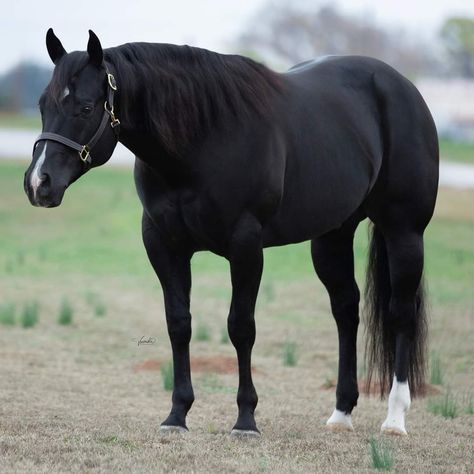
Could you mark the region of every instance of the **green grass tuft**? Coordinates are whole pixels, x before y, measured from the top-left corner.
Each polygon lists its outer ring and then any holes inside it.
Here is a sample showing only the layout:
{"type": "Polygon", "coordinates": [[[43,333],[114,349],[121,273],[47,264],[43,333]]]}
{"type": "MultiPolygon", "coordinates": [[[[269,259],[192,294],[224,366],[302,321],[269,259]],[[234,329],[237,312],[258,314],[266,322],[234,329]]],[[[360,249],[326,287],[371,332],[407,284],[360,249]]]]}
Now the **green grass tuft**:
{"type": "Polygon", "coordinates": [[[473,415],[474,413],[474,401],[472,396],[471,395],[467,395],[466,398],[465,404],[466,403],[464,412],[469,415],[473,415]]]}
{"type": "Polygon", "coordinates": [[[221,335],[220,342],[222,344],[228,344],[230,341],[227,327],[223,327],[221,331],[221,335]]]}
{"type": "Polygon", "coordinates": [[[161,366],[161,373],[163,384],[163,388],[167,391],[172,391],[174,387],[174,379],[173,364],[171,361],[161,366]]]}
{"type": "Polygon", "coordinates": [[[37,302],[31,302],[24,305],[21,315],[21,324],[23,328],[28,328],[32,327],[36,325],[39,319],[39,306],[37,302]]]}
{"type": "Polygon", "coordinates": [[[7,326],[13,326],[15,323],[15,308],[14,304],[10,303],[5,303],[0,306],[0,324],[7,326]]]}
{"type": "Polygon", "coordinates": [[[379,470],[391,470],[394,464],[394,459],[392,451],[388,445],[383,442],[379,442],[373,437],[371,437],[370,442],[370,451],[372,464],[372,468],[379,470]]]}
{"type": "Polygon", "coordinates": [[[436,415],[440,415],[446,418],[450,418],[452,419],[458,416],[459,410],[458,403],[452,395],[448,389],[444,396],[435,398],[428,400],[428,411],[436,415]]]}
{"type": "Polygon", "coordinates": [[[199,324],[198,322],[195,332],[195,340],[198,341],[209,341],[211,338],[210,330],[208,326],[204,323],[200,322],[199,324]]]}
{"type": "Polygon", "coordinates": [[[95,304],[94,308],[94,312],[95,316],[100,317],[104,316],[107,312],[107,308],[105,304],[103,302],[99,301],[95,304]]]}
{"type": "Polygon", "coordinates": [[[291,367],[293,367],[297,365],[297,359],[298,361],[297,352],[297,346],[296,342],[287,340],[284,345],[283,348],[283,362],[284,366],[291,367]]]}
{"type": "Polygon", "coordinates": [[[68,301],[67,299],[63,299],[60,308],[58,318],[58,324],[63,325],[69,325],[72,323],[73,317],[73,309],[71,305],[68,301]]]}
{"type": "Polygon", "coordinates": [[[272,281],[265,281],[261,286],[260,290],[260,294],[264,297],[265,302],[270,303],[274,301],[275,299],[275,290],[274,285],[272,281]]]}
{"type": "Polygon", "coordinates": [[[107,312],[107,307],[98,294],[92,291],[86,291],[85,297],[87,304],[93,308],[95,317],[100,317],[104,316],[107,312]]]}
{"type": "Polygon", "coordinates": [[[430,383],[434,385],[443,385],[443,371],[440,358],[438,353],[432,353],[431,362],[430,383]]]}

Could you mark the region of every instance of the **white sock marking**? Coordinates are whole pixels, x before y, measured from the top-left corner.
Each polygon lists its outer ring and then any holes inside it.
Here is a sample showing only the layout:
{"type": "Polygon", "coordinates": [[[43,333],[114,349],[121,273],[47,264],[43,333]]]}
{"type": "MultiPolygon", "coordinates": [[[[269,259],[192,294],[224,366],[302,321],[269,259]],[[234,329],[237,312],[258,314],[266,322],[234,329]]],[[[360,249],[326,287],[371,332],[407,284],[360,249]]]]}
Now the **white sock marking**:
{"type": "Polygon", "coordinates": [[[42,181],[40,175],[41,177],[41,168],[45,160],[46,156],[46,154],[47,142],[46,142],[42,152],[36,163],[34,168],[31,174],[30,182],[33,189],[34,196],[36,200],[36,196],[37,190],[40,185],[42,181]]]}
{"type": "Polygon", "coordinates": [[[382,431],[390,431],[401,434],[407,434],[405,427],[405,416],[410,407],[411,401],[408,382],[398,382],[396,376],[394,376],[393,384],[390,393],[388,401],[388,415],[381,428],[382,431]]]}
{"type": "Polygon", "coordinates": [[[335,409],[332,414],[330,418],[328,419],[326,423],[329,427],[333,426],[336,427],[340,427],[341,429],[354,430],[352,423],[351,414],[347,414],[342,411],[335,409]]]}

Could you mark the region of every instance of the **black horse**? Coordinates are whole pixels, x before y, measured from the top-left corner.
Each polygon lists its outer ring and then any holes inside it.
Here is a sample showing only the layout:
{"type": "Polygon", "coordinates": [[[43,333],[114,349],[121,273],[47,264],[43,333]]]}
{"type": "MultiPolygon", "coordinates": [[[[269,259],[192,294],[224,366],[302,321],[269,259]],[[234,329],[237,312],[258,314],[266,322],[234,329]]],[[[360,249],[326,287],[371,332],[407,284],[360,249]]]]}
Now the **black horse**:
{"type": "Polygon", "coordinates": [[[422,305],[423,233],[433,214],[438,184],[438,144],[436,130],[428,108],[414,85],[386,64],[368,57],[331,57],[298,65],[281,75],[243,56],[219,54],[194,47],[165,44],[131,43],[104,50],[91,30],[86,52],[67,53],[50,28],[46,41],[49,55],[56,66],[51,81],[39,101],[44,129],[35,145],[32,162],[25,175],[24,188],[33,206],[58,207],[66,188],[87,171],[108,161],[118,140],[135,154],[135,182],[143,207],[142,234],[147,253],[162,285],[174,366],[174,387],[171,413],[161,426],[165,430],[184,430],[186,415],[194,400],[190,371],[189,346],[191,335],[190,294],[191,282],[190,261],[195,252],[207,249],[229,260],[233,291],[228,323],[229,336],[236,349],[239,364],[238,417],[232,433],[259,434],[253,414],[258,401],[251,374],[251,353],[255,338],[254,310],[263,267],[263,248],[310,240],[314,269],[328,290],[339,337],[339,369],[335,409],[327,424],[334,429],[352,429],[351,413],[358,400],[356,341],[359,319],[359,291],[354,277],[353,236],[358,223],[368,217],[373,223],[367,290],[369,310],[367,356],[369,383],[376,370],[383,394],[390,390],[388,415],[381,430],[405,435],[405,415],[410,403],[410,390],[415,394],[423,389],[426,322],[422,305]]]}

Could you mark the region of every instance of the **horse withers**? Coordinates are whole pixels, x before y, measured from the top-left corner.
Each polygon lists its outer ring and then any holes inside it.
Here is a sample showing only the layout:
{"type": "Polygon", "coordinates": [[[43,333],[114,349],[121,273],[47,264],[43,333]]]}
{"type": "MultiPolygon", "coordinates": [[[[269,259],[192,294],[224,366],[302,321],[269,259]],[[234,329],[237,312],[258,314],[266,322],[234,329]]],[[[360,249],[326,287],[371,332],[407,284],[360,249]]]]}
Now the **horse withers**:
{"type": "Polygon", "coordinates": [[[423,391],[426,321],[423,306],[423,232],[432,217],[438,186],[438,144],[436,130],[428,108],[414,85],[385,63],[366,57],[330,57],[296,66],[283,75],[240,55],[223,55],[194,47],[163,44],[131,43],[103,50],[97,37],[91,30],[86,52],[67,53],[51,29],[47,33],[47,49],[55,67],[52,79],[39,101],[44,128],[35,145],[32,162],[25,175],[24,188],[33,206],[58,207],[68,186],[92,168],[107,162],[119,140],[136,155],[134,172],[137,191],[143,205],[142,234],[147,253],[163,289],[167,324],[173,353],[174,383],[171,412],[161,426],[163,430],[186,431],[186,416],[194,400],[190,374],[191,316],[190,312],[191,258],[196,251],[209,250],[229,260],[232,285],[232,298],[228,321],[228,333],[237,353],[239,367],[238,416],[232,434],[258,434],[254,413],[258,400],[251,373],[251,354],[255,338],[254,308],[263,271],[263,248],[310,240],[315,271],[327,289],[339,335],[339,365],[335,409],[326,424],[333,429],[353,430],[351,414],[358,400],[356,343],[359,320],[359,290],[354,277],[353,237],[358,224],[367,217],[373,222],[366,294],[368,300],[367,343],[368,382],[376,375],[383,395],[389,391],[388,414],[381,428],[386,433],[406,434],[405,417],[412,395],[423,391]]]}

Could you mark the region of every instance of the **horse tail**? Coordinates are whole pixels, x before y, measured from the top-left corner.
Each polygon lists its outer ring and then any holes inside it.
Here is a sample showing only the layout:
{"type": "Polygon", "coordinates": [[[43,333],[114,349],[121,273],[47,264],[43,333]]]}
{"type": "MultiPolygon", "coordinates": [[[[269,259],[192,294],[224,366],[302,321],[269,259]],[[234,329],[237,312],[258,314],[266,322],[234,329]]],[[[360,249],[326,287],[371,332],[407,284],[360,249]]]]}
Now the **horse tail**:
{"type": "MultiPolygon", "coordinates": [[[[381,398],[390,390],[394,372],[396,340],[396,320],[390,317],[390,303],[391,291],[389,267],[389,262],[384,237],[376,226],[372,224],[365,293],[366,333],[365,361],[367,372],[366,384],[365,388],[369,394],[375,377],[379,381],[381,398]]],[[[427,323],[424,300],[424,289],[423,280],[421,280],[416,297],[416,304],[414,328],[409,360],[408,380],[412,396],[422,394],[425,387],[425,363],[427,323]]]]}

